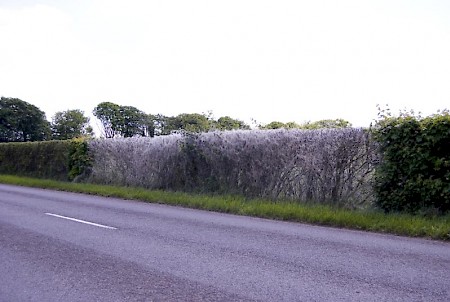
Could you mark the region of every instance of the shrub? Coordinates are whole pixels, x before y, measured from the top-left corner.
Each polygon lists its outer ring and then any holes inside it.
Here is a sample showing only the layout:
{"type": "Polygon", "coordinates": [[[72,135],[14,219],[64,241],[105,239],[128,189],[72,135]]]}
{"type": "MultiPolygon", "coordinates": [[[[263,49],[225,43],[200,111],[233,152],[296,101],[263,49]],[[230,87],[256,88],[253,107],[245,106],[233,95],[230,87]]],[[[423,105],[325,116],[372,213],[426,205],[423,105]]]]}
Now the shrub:
{"type": "Polygon", "coordinates": [[[67,180],[68,170],[68,150],[69,144],[65,141],[47,141],[45,142],[8,143],[0,143],[0,173],[34,177],[39,178],[45,178],[59,180],[67,180]]]}
{"type": "Polygon", "coordinates": [[[87,147],[89,146],[86,141],[82,139],[73,140],[37,142],[15,143],[0,143],[0,173],[22,176],[59,180],[73,180],[82,176],[89,174],[90,160],[87,147]]]}
{"type": "Polygon", "coordinates": [[[377,206],[386,211],[429,212],[435,211],[445,213],[450,210],[450,118],[448,111],[428,117],[423,118],[412,113],[403,113],[398,117],[393,117],[389,115],[382,115],[380,120],[375,127],[374,136],[379,143],[381,155],[381,162],[376,171],[376,178],[375,189],[377,206]]]}
{"type": "Polygon", "coordinates": [[[77,181],[88,177],[90,173],[92,164],[92,160],[88,148],[88,141],[83,138],[78,138],[69,141],[68,158],[68,179],[71,180],[77,181]]]}

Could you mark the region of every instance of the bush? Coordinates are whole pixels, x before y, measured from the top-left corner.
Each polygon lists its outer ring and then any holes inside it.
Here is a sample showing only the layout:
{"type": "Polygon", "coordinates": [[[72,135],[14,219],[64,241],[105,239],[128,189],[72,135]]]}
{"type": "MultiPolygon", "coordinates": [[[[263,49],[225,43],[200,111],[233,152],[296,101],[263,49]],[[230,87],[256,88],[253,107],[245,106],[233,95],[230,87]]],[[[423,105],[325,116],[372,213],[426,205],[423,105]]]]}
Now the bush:
{"type": "Polygon", "coordinates": [[[82,138],[78,138],[69,141],[68,168],[68,179],[76,181],[88,177],[91,171],[92,161],[88,148],[88,141],[82,138]]]}
{"type": "Polygon", "coordinates": [[[90,163],[87,147],[88,145],[86,141],[78,139],[76,140],[54,141],[37,142],[15,143],[0,143],[0,174],[6,174],[58,180],[73,180],[79,175],[87,174],[90,163]]]}
{"type": "Polygon", "coordinates": [[[376,171],[376,178],[375,189],[377,206],[387,212],[394,211],[405,211],[414,213],[421,212],[436,212],[445,213],[450,210],[450,118],[448,111],[425,118],[422,118],[411,113],[403,113],[399,117],[383,116],[375,127],[374,136],[379,144],[381,155],[381,162],[376,171]]]}
{"type": "Polygon", "coordinates": [[[59,180],[67,180],[68,170],[68,142],[62,141],[47,141],[45,142],[8,143],[0,143],[0,173],[41,178],[45,178],[59,180]]]}

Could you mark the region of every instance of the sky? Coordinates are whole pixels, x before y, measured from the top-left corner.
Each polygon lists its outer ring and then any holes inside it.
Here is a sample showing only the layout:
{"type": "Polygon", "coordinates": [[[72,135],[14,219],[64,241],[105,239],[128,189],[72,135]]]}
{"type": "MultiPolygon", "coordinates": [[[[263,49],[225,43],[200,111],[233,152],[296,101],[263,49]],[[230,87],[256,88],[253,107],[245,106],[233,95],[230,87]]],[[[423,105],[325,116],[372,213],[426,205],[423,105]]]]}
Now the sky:
{"type": "Polygon", "coordinates": [[[0,0],[0,96],[19,98],[40,108],[50,121],[56,111],[81,109],[95,122],[91,114],[96,105],[106,101],[135,107],[147,113],[172,116],[182,113],[212,113],[214,117],[229,116],[251,123],[267,124],[272,121],[303,123],[322,119],[343,118],[358,127],[366,127],[377,118],[377,105],[388,106],[395,113],[405,108],[428,115],[450,107],[450,0],[444,0],[291,0],[121,0],[0,0]]]}

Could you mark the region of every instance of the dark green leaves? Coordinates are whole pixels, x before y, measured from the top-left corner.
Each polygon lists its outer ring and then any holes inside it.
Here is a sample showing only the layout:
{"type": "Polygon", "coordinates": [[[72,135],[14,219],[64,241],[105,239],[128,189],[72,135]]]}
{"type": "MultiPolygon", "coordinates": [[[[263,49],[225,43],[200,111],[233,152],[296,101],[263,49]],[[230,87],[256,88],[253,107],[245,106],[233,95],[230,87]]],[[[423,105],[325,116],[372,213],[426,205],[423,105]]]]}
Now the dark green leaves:
{"type": "Polygon", "coordinates": [[[89,125],[89,118],[84,115],[83,111],[77,109],[73,110],[69,110],[57,112],[53,117],[51,126],[52,130],[52,135],[54,139],[65,140],[80,137],[93,135],[93,129],[89,125]]]}
{"type": "Polygon", "coordinates": [[[376,170],[376,178],[375,191],[377,195],[377,205],[386,211],[405,211],[414,212],[435,210],[444,213],[450,211],[450,182],[448,176],[450,172],[450,116],[448,112],[443,113],[424,118],[404,113],[400,117],[384,116],[378,122],[374,129],[374,136],[379,144],[382,157],[381,163],[376,170]]]}
{"type": "Polygon", "coordinates": [[[15,142],[36,141],[40,141],[48,139],[50,134],[50,126],[45,117],[45,113],[35,106],[19,99],[15,98],[9,98],[1,97],[0,102],[0,142],[15,142]]]}
{"type": "Polygon", "coordinates": [[[103,127],[104,135],[106,138],[121,137],[146,136],[154,136],[154,125],[152,117],[132,106],[122,106],[109,102],[102,102],[95,107],[93,113],[101,122],[103,127]]]}

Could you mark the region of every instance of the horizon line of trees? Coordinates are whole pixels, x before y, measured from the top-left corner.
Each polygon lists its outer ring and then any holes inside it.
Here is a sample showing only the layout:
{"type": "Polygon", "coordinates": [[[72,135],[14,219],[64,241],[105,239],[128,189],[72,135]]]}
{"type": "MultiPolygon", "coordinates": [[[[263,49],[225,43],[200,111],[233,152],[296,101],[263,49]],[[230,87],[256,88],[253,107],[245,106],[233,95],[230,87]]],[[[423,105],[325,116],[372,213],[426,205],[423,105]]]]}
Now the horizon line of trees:
{"type": "MultiPolygon", "coordinates": [[[[207,113],[183,113],[176,116],[167,116],[160,114],[148,114],[132,106],[123,106],[110,102],[101,102],[93,109],[93,115],[100,121],[102,136],[106,138],[139,136],[146,137],[151,137],[170,134],[182,130],[196,133],[213,131],[238,130],[250,130],[251,126],[240,120],[225,115],[215,120],[211,112],[207,113]]],[[[73,139],[79,137],[94,137],[94,132],[89,117],[85,116],[83,110],[73,109],[56,112],[50,122],[46,119],[45,113],[35,106],[17,98],[0,97],[0,142],[18,142],[73,139]]],[[[284,128],[290,129],[351,128],[351,123],[342,119],[326,119],[318,121],[299,124],[292,122],[285,123],[276,121],[263,125],[255,125],[260,130],[284,128]]]]}

